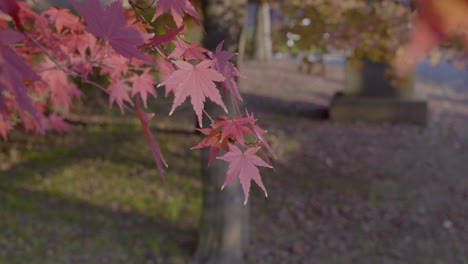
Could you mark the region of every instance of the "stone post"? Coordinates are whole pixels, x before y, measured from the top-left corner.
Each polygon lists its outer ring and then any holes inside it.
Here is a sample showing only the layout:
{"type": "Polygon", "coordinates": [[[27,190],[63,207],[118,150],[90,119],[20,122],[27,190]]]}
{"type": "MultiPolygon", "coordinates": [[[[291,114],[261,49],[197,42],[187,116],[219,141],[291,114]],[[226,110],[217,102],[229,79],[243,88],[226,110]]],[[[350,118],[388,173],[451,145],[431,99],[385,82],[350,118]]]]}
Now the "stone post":
{"type": "Polygon", "coordinates": [[[330,116],[331,120],[340,121],[365,121],[370,122],[374,121],[379,122],[411,123],[424,126],[427,122],[427,102],[423,100],[419,100],[415,98],[414,81],[414,73],[409,74],[404,81],[392,82],[389,77],[389,73],[390,65],[384,62],[376,62],[366,59],[362,59],[357,64],[348,59],[345,64],[345,85],[343,94],[335,96],[330,107],[330,116]]]}

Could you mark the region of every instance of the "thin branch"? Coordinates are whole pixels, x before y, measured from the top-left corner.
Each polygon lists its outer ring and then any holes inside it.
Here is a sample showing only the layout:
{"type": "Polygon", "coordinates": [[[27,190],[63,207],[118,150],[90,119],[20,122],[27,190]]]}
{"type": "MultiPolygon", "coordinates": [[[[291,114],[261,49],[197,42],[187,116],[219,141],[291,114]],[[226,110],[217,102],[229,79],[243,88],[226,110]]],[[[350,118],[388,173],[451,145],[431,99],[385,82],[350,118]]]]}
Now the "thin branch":
{"type": "MultiPolygon", "coordinates": [[[[25,34],[27,38],[31,40],[36,46],[40,48],[49,59],[56,65],[58,69],[67,74],[72,76],[81,78],[84,82],[92,85],[98,88],[106,93],[110,96],[111,96],[110,92],[104,87],[101,85],[95,82],[90,80],[85,76],[77,72],[71,71],[65,68],[47,51],[43,45],[39,43],[36,39],[27,34],[25,34]]],[[[123,104],[124,108],[128,111],[132,113],[137,113],[134,109],[129,106],[125,104],[123,104]]]]}

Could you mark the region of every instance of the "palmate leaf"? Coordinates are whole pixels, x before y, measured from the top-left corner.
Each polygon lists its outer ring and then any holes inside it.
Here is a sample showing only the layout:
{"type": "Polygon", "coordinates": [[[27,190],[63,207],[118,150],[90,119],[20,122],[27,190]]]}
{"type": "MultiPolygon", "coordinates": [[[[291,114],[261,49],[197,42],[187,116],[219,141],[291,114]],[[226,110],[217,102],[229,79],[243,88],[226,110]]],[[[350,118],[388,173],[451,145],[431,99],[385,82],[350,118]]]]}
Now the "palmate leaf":
{"type": "Polygon", "coordinates": [[[159,0],[156,7],[156,11],[154,15],[153,20],[155,19],[164,13],[170,12],[177,26],[178,27],[182,26],[183,22],[184,13],[187,13],[199,22],[200,18],[198,12],[192,3],[188,0],[159,0]]]}
{"type": "MultiPolygon", "coordinates": [[[[39,133],[43,133],[44,131],[40,121],[39,115],[31,99],[28,94],[28,90],[24,83],[27,80],[32,80],[37,81],[41,78],[24,62],[22,58],[9,48],[7,46],[18,42],[24,39],[24,35],[12,29],[0,30],[0,94],[2,94],[5,90],[10,92],[14,97],[16,102],[20,108],[30,114],[34,121],[36,129],[39,133]]],[[[5,105],[3,95],[0,95],[0,112],[5,112],[5,105]]]]}
{"type": "Polygon", "coordinates": [[[156,98],[157,94],[154,88],[154,84],[155,82],[153,77],[149,74],[150,68],[146,68],[141,75],[134,75],[128,80],[133,83],[132,84],[132,96],[139,94],[142,100],[145,107],[147,106],[147,102],[148,94],[150,94],[154,97],[156,98]]]}
{"type": "Polygon", "coordinates": [[[128,27],[122,9],[122,0],[119,0],[112,3],[104,8],[100,5],[99,0],[86,0],[83,6],[77,3],[73,0],[70,0],[73,5],[79,13],[84,19],[87,24],[86,29],[95,36],[108,40],[113,49],[122,55],[130,59],[134,57],[150,64],[154,64],[152,60],[140,51],[135,47],[143,44],[144,40],[139,31],[134,28],[128,27]]]}
{"type": "Polygon", "coordinates": [[[257,184],[264,192],[267,197],[267,192],[265,187],[261,179],[257,166],[272,168],[272,167],[255,154],[260,150],[260,147],[247,148],[244,153],[235,145],[230,145],[230,151],[223,156],[218,158],[225,161],[230,162],[227,174],[226,179],[223,185],[223,188],[232,181],[235,177],[239,176],[239,179],[243,189],[245,196],[245,200],[244,204],[246,204],[248,200],[251,182],[253,179],[257,184]]]}
{"type": "Polygon", "coordinates": [[[175,97],[173,105],[170,112],[170,116],[177,107],[181,105],[185,101],[187,97],[191,97],[191,101],[199,122],[200,126],[202,126],[202,114],[204,106],[205,98],[210,98],[215,103],[221,106],[227,113],[227,108],[222,100],[221,95],[214,82],[221,82],[225,79],[221,73],[209,68],[213,61],[205,60],[196,65],[193,65],[184,61],[175,61],[174,63],[179,69],[172,73],[167,80],[159,84],[159,86],[164,85],[178,85],[175,89],[175,97]]]}

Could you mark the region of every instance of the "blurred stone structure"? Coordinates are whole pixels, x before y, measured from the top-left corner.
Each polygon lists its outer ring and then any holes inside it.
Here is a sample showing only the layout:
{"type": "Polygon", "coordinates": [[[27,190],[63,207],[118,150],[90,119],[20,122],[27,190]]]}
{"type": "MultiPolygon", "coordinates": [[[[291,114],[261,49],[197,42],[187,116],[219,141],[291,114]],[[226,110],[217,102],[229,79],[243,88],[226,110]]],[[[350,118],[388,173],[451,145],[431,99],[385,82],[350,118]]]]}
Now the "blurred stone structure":
{"type": "Polygon", "coordinates": [[[397,84],[392,83],[389,77],[388,71],[390,67],[386,62],[374,62],[366,59],[362,59],[358,66],[350,61],[345,62],[345,85],[343,94],[338,94],[332,101],[330,108],[330,120],[341,121],[387,122],[402,123],[410,123],[425,126],[427,122],[427,117],[428,107],[426,101],[415,98],[414,72],[408,76],[405,81],[397,84]]]}

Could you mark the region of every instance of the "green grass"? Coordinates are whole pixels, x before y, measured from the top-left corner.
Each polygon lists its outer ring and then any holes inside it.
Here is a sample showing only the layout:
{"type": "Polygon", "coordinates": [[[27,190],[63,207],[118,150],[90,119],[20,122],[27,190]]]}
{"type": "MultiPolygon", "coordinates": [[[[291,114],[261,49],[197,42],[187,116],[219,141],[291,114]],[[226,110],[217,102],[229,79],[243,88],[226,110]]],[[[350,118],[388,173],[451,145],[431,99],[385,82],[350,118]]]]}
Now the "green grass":
{"type": "Polygon", "coordinates": [[[111,125],[76,128],[65,136],[49,135],[42,137],[34,137],[20,133],[13,133],[9,143],[0,143],[0,150],[7,154],[14,148],[15,158],[0,154],[1,163],[0,170],[0,264],[50,263],[186,263],[193,251],[201,208],[201,183],[199,153],[188,149],[199,141],[197,136],[189,133],[167,133],[163,131],[155,133],[170,167],[167,171],[167,189],[158,174],[150,150],[138,125],[111,125]]]}

